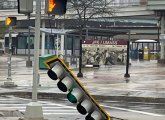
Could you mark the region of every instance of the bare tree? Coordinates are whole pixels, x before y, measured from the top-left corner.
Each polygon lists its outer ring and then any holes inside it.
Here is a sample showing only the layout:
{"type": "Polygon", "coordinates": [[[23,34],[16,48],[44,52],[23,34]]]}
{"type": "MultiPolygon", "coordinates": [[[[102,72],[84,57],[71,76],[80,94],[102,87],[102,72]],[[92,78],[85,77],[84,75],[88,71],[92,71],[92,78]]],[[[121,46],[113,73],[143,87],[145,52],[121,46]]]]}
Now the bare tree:
{"type": "Polygon", "coordinates": [[[88,21],[93,18],[104,17],[108,17],[113,16],[114,10],[115,10],[113,4],[115,0],[69,0],[68,3],[68,7],[67,11],[71,13],[72,16],[70,17],[75,18],[78,20],[78,27],[80,31],[80,44],[79,61],[79,73],[76,75],[79,77],[83,77],[83,74],[81,73],[82,59],[82,31],[84,27],[86,27],[88,21]]]}
{"type": "Polygon", "coordinates": [[[113,16],[113,14],[115,10],[113,5],[115,1],[116,0],[69,0],[68,3],[68,7],[67,11],[70,11],[71,15],[72,16],[70,17],[77,18],[79,24],[79,28],[87,27],[86,26],[87,22],[91,19],[93,18],[104,17],[109,17],[113,16]]]}

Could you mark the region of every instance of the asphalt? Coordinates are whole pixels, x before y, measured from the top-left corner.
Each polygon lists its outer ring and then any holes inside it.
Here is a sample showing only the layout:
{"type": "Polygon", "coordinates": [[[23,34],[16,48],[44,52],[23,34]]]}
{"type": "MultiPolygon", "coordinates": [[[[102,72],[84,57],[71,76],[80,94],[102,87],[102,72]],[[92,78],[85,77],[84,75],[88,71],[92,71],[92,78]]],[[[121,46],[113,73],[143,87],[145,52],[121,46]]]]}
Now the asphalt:
{"type": "MultiPolygon", "coordinates": [[[[131,60],[131,64],[129,70],[130,78],[125,78],[124,75],[126,72],[126,65],[114,65],[104,66],[104,65],[97,69],[95,68],[87,68],[82,70],[84,77],[82,78],[78,78],[80,81],[89,92],[92,95],[99,99],[112,99],[136,101],[157,102],[165,102],[165,65],[158,64],[156,60],[142,61],[135,61],[131,60]]],[[[12,56],[12,81],[19,87],[11,88],[0,88],[0,94],[18,94],[22,93],[22,95],[26,94],[30,94],[32,90],[33,74],[33,67],[26,67],[27,56],[12,56]]],[[[57,87],[57,82],[50,79],[47,74],[47,70],[39,70],[40,78],[39,82],[41,86],[38,87],[39,95],[44,96],[45,93],[50,95],[55,94],[62,96],[66,94],[60,91],[57,87]]],[[[3,85],[6,80],[7,76],[7,57],[8,56],[4,55],[0,57],[0,85],[3,85]]],[[[76,65],[70,65],[70,69],[74,69],[76,65]]],[[[77,75],[78,71],[73,70],[74,75],[77,75]]]]}

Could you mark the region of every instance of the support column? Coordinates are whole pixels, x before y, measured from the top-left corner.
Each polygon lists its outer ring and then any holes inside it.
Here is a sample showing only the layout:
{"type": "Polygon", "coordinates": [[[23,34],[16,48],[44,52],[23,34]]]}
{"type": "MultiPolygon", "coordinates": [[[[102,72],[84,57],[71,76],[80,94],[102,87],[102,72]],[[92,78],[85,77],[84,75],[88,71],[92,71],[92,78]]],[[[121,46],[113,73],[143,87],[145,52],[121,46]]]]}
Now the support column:
{"type": "MultiPolygon", "coordinates": [[[[164,34],[165,22],[165,16],[162,16],[161,21],[161,34],[163,35],[164,34]]],[[[160,57],[163,61],[164,57],[164,40],[163,40],[159,43],[161,43],[161,57],[160,57]]]]}
{"type": "Polygon", "coordinates": [[[57,45],[56,44],[57,48],[57,52],[56,54],[58,57],[59,53],[58,55],[59,51],[58,52],[59,46],[58,47],[59,42],[59,35],[57,33],[57,43],[56,41],[57,45]]]}
{"type": "MultiPolygon", "coordinates": [[[[45,55],[45,32],[42,32],[42,44],[41,51],[41,55],[45,55]]],[[[45,21],[43,19],[42,24],[42,28],[45,28],[45,21]]]]}
{"type": "Polygon", "coordinates": [[[160,37],[160,48],[161,46],[160,53],[160,60],[159,58],[158,63],[165,64],[165,16],[161,16],[161,33],[159,39],[160,37]]]}
{"type": "Polygon", "coordinates": [[[61,54],[64,55],[64,35],[61,35],[61,54]]]}

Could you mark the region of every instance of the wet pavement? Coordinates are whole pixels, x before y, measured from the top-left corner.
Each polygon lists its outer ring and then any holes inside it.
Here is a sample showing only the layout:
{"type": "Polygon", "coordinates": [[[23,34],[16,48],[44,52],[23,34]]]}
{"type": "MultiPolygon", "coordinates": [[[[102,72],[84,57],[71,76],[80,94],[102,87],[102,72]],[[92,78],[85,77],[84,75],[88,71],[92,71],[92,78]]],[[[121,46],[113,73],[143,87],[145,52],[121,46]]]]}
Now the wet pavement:
{"type": "MultiPolygon", "coordinates": [[[[127,97],[156,98],[165,98],[165,66],[159,65],[156,60],[151,60],[149,61],[131,61],[131,64],[129,70],[130,78],[124,78],[124,76],[126,69],[125,65],[120,65],[102,66],[98,69],[85,69],[85,73],[83,70],[84,77],[79,79],[85,87],[92,95],[109,96],[123,96],[127,97]]],[[[12,56],[12,80],[16,85],[17,83],[18,87],[13,89],[19,91],[31,91],[32,82],[33,78],[33,69],[32,67],[28,68],[26,66],[26,61],[27,57],[23,56],[12,56]]],[[[40,70],[40,81],[41,87],[39,87],[39,91],[41,92],[54,93],[61,93],[61,91],[56,87],[57,82],[50,79],[47,75],[47,70],[40,70]]],[[[0,56],[0,85],[1,85],[6,81],[7,75],[7,56],[3,55],[4,56],[0,56]]],[[[13,91],[13,90],[4,88],[0,88],[2,94],[2,92],[13,91]]],[[[73,71],[74,74],[77,75],[77,71],[73,71]]],[[[74,68],[74,66],[70,66],[70,68],[74,68]]]]}
{"type": "MultiPolygon", "coordinates": [[[[135,112],[134,114],[127,112],[123,112],[129,107],[129,109],[139,110],[140,111],[142,107],[144,111],[151,112],[149,108],[154,109],[158,108],[155,113],[159,113],[163,115],[164,114],[165,92],[165,66],[157,64],[157,61],[153,60],[148,61],[131,61],[131,65],[129,69],[130,78],[124,78],[124,76],[126,69],[125,65],[120,65],[102,66],[98,69],[92,69],[90,68],[83,70],[84,77],[79,79],[87,90],[88,90],[90,94],[94,95],[100,102],[104,101],[105,105],[112,105],[113,100],[120,101],[112,106],[111,106],[110,111],[108,109],[112,116],[116,116],[120,118],[124,118],[128,120],[134,120],[143,119],[141,120],[152,119],[145,116],[137,118],[135,112]],[[114,107],[122,107],[122,109],[117,109],[114,107]],[[145,102],[144,104],[141,102],[145,102]],[[146,105],[146,101],[148,105],[146,105]],[[129,118],[128,116],[129,113],[129,118]]],[[[19,86],[18,87],[12,88],[4,88],[0,87],[0,94],[5,94],[13,92],[18,92],[18,94],[23,93],[29,93],[32,91],[33,73],[33,67],[26,68],[26,62],[27,56],[12,56],[12,81],[19,86]]],[[[60,95],[67,94],[62,92],[58,89],[56,85],[58,81],[54,81],[49,78],[47,74],[47,70],[39,70],[40,76],[40,85],[41,85],[38,89],[39,93],[41,93],[39,97],[51,94],[56,94],[57,99],[60,95]]],[[[7,76],[7,57],[8,56],[4,55],[0,57],[0,85],[3,85],[6,80],[7,76]]],[[[164,116],[162,117],[157,118],[157,120],[164,120],[164,116]]],[[[73,71],[74,74],[77,75],[77,71],[73,71]]],[[[71,69],[76,67],[74,66],[70,66],[71,69]]]]}

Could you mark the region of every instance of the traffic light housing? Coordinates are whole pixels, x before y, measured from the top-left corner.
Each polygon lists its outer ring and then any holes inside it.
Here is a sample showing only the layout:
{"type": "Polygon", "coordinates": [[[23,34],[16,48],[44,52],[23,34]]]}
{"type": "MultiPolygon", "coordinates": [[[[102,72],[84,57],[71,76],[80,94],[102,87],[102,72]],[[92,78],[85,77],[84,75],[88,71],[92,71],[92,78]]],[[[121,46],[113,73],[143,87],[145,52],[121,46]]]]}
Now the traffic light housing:
{"type": "Polygon", "coordinates": [[[59,80],[57,84],[58,88],[62,91],[64,92],[68,92],[67,97],[68,100],[72,103],[77,104],[77,108],[78,112],[82,114],[82,115],[86,115],[85,119],[88,120],[110,120],[110,117],[103,108],[99,106],[99,105],[94,99],[87,91],[82,85],[78,79],[74,75],[71,71],[65,64],[63,60],[57,57],[55,57],[45,61],[45,63],[48,67],[48,71],[47,73],[49,77],[53,80],[59,80]]]}
{"type": "Polygon", "coordinates": [[[15,17],[7,17],[5,21],[5,25],[8,26],[15,26],[17,21],[17,18],[15,17]]]}
{"type": "Polygon", "coordinates": [[[45,3],[46,1],[45,5],[46,5],[45,9],[46,7],[46,13],[56,15],[61,15],[66,13],[66,8],[67,0],[46,0],[45,3]]]}
{"type": "Polygon", "coordinates": [[[17,0],[18,6],[18,13],[21,14],[29,14],[33,12],[33,0],[17,0]]]}

